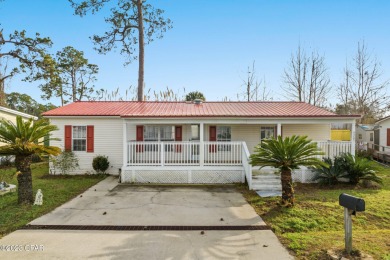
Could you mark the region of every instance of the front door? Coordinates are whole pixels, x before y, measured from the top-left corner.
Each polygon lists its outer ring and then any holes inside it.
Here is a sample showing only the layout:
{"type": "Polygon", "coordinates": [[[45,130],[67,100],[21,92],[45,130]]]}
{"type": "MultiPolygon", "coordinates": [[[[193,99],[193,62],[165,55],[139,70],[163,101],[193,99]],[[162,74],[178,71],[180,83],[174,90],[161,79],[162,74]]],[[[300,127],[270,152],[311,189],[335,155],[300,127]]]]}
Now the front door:
{"type": "Polygon", "coordinates": [[[193,160],[199,160],[199,152],[200,130],[200,125],[196,124],[195,125],[191,125],[191,141],[198,143],[199,145],[195,145],[191,146],[191,156],[193,160]]]}

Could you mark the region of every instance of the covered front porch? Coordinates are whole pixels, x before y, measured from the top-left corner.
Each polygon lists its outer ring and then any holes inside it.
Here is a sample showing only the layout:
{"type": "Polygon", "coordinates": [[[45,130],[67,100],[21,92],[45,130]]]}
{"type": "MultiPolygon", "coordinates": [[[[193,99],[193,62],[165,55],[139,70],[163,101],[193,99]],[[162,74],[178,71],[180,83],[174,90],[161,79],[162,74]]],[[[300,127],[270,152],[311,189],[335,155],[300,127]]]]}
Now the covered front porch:
{"type": "Polygon", "coordinates": [[[314,140],[325,153],[322,157],[333,157],[343,153],[354,152],[354,142],[339,142],[326,140],[330,133],[329,121],[322,122],[302,121],[304,123],[298,125],[296,121],[274,122],[277,120],[263,120],[258,122],[237,120],[216,120],[210,121],[202,119],[189,122],[185,120],[154,120],[144,121],[130,120],[124,120],[123,129],[125,142],[123,146],[123,160],[124,164],[121,171],[121,182],[145,183],[242,183],[246,181],[251,189],[252,183],[252,167],[249,163],[249,159],[254,147],[264,139],[273,136],[288,136],[294,134],[301,134],[306,131],[309,137],[321,137],[325,140],[314,140]]]}

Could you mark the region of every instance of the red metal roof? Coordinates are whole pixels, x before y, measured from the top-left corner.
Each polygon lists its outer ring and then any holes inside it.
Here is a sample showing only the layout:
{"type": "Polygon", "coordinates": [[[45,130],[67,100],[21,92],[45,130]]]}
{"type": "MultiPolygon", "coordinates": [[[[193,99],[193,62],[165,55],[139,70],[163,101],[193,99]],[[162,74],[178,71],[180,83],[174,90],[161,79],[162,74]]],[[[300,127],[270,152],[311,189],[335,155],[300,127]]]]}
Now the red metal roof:
{"type": "Polygon", "coordinates": [[[344,115],[340,116],[326,110],[301,102],[204,102],[200,104],[196,104],[187,102],[153,102],[147,101],[143,102],[129,101],[80,101],[42,113],[45,116],[110,116],[133,117],[260,117],[353,117],[361,117],[356,115],[344,115]]]}

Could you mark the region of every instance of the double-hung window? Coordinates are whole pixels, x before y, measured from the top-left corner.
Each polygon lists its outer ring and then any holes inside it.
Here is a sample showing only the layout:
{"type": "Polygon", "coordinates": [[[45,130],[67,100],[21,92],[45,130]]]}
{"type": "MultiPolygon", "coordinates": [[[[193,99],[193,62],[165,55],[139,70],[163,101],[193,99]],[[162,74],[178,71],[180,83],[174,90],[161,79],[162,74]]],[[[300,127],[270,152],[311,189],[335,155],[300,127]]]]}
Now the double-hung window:
{"type": "MultiPolygon", "coordinates": [[[[229,126],[217,126],[217,142],[230,142],[231,140],[231,127],[229,126]]],[[[218,151],[230,151],[231,149],[231,145],[225,144],[220,144],[222,145],[218,145],[218,151]]]]}
{"type": "MultiPolygon", "coordinates": [[[[175,127],[173,126],[145,126],[144,129],[144,141],[157,142],[171,141],[175,141],[175,127]]],[[[145,146],[145,150],[148,151],[155,151],[157,150],[157,146],[156,144],[152,144],[150,145],[146,144],[145,146]]],[[[170,145],[166,145],[166,150],[169,150],[173,149],[170,145]]]]}
{"type": "Polygon", "coordinates": [[[275,127],[262,126],[261,128],[260,135],[260,140],[263,141],[265,139],[272,138],[270,137],[275,137],[275,127]]]}
{"type": "Polygon", "coordinates": [[[73,126],[72,133],[73,134],[72,139],[72,150],[75,151],[86,151],[87,139],[87,131],[86,126],[73,126]]]}

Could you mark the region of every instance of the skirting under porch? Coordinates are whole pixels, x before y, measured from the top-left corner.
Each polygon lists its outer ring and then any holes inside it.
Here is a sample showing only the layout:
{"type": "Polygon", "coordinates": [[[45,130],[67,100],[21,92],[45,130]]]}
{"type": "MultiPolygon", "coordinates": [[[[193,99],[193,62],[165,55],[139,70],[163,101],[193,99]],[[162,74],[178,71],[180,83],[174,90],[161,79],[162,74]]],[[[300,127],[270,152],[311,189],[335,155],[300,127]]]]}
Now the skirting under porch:
{"type": "Polygon", "coordinates": [[[245,183],[245,174],[242,166],[217,167],[217,166],[210,167],[204,166],[205,167],[187,166],[177,166],[171,167],[167,166],[163,167],[152,167],[133,166],[122,168],[121,177],[121,183],[138,183],[177,184],[182,184],[186,183],[191,184],[216,184],[239,183],[245,183]]]}

